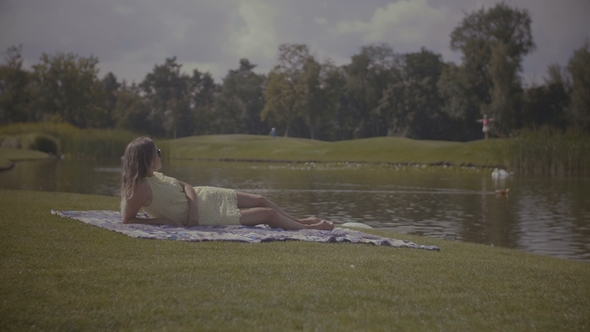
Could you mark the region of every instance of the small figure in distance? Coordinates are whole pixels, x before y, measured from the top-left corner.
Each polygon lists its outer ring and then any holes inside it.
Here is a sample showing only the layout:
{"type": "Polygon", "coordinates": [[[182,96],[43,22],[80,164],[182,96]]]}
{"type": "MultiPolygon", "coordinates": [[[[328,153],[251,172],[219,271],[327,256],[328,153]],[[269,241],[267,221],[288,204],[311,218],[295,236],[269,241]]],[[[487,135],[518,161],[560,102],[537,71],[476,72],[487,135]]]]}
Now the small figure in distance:
{"type": "Polygon", "coordinates": [[[487,114],[484,114],[483,118],[482,119],[478,119],[477,122],[482,123],[483,123],[482,131],[484,134],[484,138],[487,140],[489,138],[490,126],[490,122],[494,122],[494,118],[488,118],[487,114]]]}
{"type": "Polygon", "coordinates": [[[277,128],[273,127],[270,132],[269,135],[274,139],[276,136],[276,129],[277,128]]]}
{"type": "Polygon", "coordinates": [[[147,137],[138,137],[127,146],[122,163],[121,205],[122,223],[136,223],[154,225],[171,225],[177,227],[208,226],[219,225],[235,225],[254,226],[260,224],[266,224],[273,228],[281,228],[285,230],[315,229],[322,230],[331,230],[335,227],[332,222],[314,217],[299,219],[293,217],[286,213],[265,197],[253,194],[240,192],[230,189],[203,186],[195,187],[176,179],[157,172],[162,166],[162,152],[156,145],[154,141],[147,137]],[[140,209],[144,210],[150,218],[138,218],[137,214],[140,209]]]}

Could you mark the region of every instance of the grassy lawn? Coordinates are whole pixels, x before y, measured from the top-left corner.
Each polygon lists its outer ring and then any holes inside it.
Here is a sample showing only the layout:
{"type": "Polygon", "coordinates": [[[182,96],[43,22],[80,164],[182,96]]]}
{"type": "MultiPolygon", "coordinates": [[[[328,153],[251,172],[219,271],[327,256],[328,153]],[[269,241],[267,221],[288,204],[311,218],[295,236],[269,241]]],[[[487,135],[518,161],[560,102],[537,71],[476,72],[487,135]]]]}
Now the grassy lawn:
{"type": "MultiPolygon", "coordinates": [[[[0,331],[45,330],[256,330],[396,330],[499,331],[563,330],[580,331],[590,329],[590,264],[547,257],[501,248],[439,240],[370,230],[373,233],[440,246],[441,252],[347,244],[325,244],[294,242],[251,244],[219,242],[195,243],[136,239],[50,214],[50,210],[118,209],[118,199],[113,197],[0,189],[0,331]]],[[[293,140],[292,144],[320,147],[324,143],[293,140]]],[[[279,141],[262,141],[269,148],[279,141]]]]}
{"type": "Polygon", "coordinates": [[[196,136],[166,141],[172,158],[238,159],[257,160],[322,161],[385,162],[396,163],[430,163],[447,162],[455,164],[495,165],[504,163],[501,149],[506,140],[498,139],[486,141],[482,140],[464,143],[445,141],[424,141],[393,137],[381,137],[334,142],[328,142],[294,138],[277,138],[273,140],[269,137],[248,135],[217,135],[213,136],[196,136]]]}
{"type": "Polygon", "coordinates": [[[8,166],[15,161],[34,160],[49,158],[47,154],[43,152],[30,150],[21,149],[3,148],[0,147],[0,169],[8,166]]]}
{"type": "MultiPolygon", "coordinates": [[[[501,152],[506,140],[498,139],[486,141],[482,140],[464,143],[445,141],[425,141],[391,137],[381,137],[334,142],[328,142],[297,138],[272,138],[264,136],[248,135],[214,135],[212,136],[195,136],[172,140],[161,141],[160,145],[168,157],[188,159],[266,160],[273,161],[320,161],[333,162],[337,161],[360,162],[415,163],[437,163],[442,162],[455,164],[494,165],[507,164],[507,157],[501,152]]],[[[46,158],[46,153],[22,149],[12,149],[0,148],[0,166],[10,164],[9,161],[46,158]]]]}

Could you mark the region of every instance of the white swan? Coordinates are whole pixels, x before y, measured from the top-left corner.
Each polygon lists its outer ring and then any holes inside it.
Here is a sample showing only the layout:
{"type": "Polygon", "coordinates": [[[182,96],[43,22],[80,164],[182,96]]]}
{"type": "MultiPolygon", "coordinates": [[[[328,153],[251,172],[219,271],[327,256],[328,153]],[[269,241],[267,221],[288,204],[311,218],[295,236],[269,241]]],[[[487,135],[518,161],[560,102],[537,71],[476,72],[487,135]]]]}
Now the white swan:
{"type": "Polygon", "coordinates": [[[507,178],[512,174],[502,169],[500,171],[498,168],[494,168],[496,169],[491,174],[493,179],[503,179],[507,178]]]}

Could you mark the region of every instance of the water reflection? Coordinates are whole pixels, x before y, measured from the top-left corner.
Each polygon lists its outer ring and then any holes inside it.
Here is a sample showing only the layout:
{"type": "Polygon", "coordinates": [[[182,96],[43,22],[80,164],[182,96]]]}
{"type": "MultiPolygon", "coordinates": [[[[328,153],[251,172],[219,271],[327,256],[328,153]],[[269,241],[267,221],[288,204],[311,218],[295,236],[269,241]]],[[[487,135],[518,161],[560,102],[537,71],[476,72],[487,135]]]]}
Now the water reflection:
{"type": "MultiPolygon", "coordinates": [[[[292,214],[302,216],[315,215],[330,219],[338,223],[359,222],[378,228],[450,240],[466,241],[512,248],[541,254],[590,262],[590,178],[551,178],[516,176],[500,181],[491,179],[491,170],[444,168],[401,167],[389,165],[351,164],[344,163],[314,164],[223,163],[173,160],[165,164],[162,171],[191,184],[226,187],[265,195],[292,214]],[[493,191],[510,187],[511,195],[497,195],[493,191]]],[[[0,187],[25,189],[118,195],[120,172],[119,161],[54,161],[22,162],[9,172],[0,173],[0,187]]]]}
{"type": "Polygon", "coordinates": [[[46,191],[71,192],[106,195],[118,195],[118,191],[121,169],[117,166],[113,166],[113,161],[62,161],[51,159],[50,160],[38,161],[19,162],[11,171],[5,172],[0,172],[0,187],[11,189],[22,189],[46,191]]]}

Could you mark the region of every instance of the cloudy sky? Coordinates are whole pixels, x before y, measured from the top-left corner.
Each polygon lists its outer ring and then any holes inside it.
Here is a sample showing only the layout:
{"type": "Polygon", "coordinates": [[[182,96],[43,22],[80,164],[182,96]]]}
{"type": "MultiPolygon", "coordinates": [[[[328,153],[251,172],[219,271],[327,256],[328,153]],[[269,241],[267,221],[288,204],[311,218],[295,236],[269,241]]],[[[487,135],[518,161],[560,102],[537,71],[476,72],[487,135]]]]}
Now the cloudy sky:
{"type": "MultiPolygon", "coordinates": [[[[0,50],[5,51],[9,46],[22,44],[26,66],[37,63],[42,53],[71,52],[86,57],[93,55],[99,58],[100,77],[111,71],[121,80],[140,82],[155,64],[162,64],[167,57],[175,56],[189,74],[194,68],[211,73],[219,83],[229,70],[238,68],[239,58],[246,58],[258,66],[255,71],[266,73],[277,63],[277,47],[283,43],[306,43],[318,60],[331,59],[340,65],[349,63],[351,56],[358,53],[361,46],[376,43],[389,43],[397,53],[416,52],[423,47],[441,54],[445,61],[461,62],[461,55],[449,49],[450,33],[468,13],[480,8],[493,6],[499,1],[487,0],[228,0],[0,0],[0,50]]],[[[575,49],[580,48],[590,37],[590,0],[513,0],[508,3],[519,8],[528,10],[532,18],[532,30],[537,49],[526,57],[523,64],[526,83],[541,83],[550,63],[565,65],[575,49]]]]}

